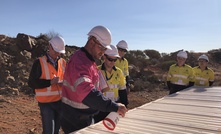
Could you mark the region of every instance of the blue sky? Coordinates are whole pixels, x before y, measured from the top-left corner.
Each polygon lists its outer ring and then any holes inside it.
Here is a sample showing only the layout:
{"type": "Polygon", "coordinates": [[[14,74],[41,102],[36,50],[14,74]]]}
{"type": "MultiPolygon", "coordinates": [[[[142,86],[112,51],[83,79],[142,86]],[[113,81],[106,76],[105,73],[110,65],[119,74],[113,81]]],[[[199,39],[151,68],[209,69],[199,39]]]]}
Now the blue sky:
{"type": "Polygon", "coordinates": [[[26,0],[1,0],[0,9],[0,33],[14,38],[19,33],[23,33],[34,36],[37,36],[41,33],[48,33],[51,31],[58,33],[63,36],[67,45],[75,45],[80,47],[84,46],[87,40],[87,34],[93,26],[102,25],[108,27],[112,34],[112,44],[116,45],[121,40],[127,40],[130,50],[142,50],[153,49],[158,51],[161,53],[168,53],[183,49],[188,51],[201,52],[206,52],[213,49],[219,49],[221,45],[221,0],[40,0],[36,1],[26,0]]]}

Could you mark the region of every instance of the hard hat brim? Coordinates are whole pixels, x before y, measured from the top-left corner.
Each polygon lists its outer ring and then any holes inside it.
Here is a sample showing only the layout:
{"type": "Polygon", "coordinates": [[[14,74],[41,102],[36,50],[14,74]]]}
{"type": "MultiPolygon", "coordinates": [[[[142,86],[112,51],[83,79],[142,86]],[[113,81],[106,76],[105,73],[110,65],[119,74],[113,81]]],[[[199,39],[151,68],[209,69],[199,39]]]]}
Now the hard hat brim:
{"type": "Polygon", "coordinates": [[[116,57],[120,58],[120,56],[119,55],[109,54],[105,54],[112,57],[116,57]]]}
{"type": "Polygon", "coordinates": [[[205,61],[209,62],[209,60],[205,58],[200,58],[197,60],[207,60],[205,61]]]}
{"type": "Polygon", "coordinates": [[[111,50],[113,49],[109,46],[111,45],[105,45],[107,46],[101,45],[110,50],[111,50]]]}
{"type": "Polygon", "coordinates": [[[121,47],[117,46],[117,48],[123,49],[127,51],[128,53],[128,49],[126,48],[121,47]]]}
{"type": "Polygon", "coordinates": [[[59,53],[65,54],[65,50],[61,50],[59,51],[55,49],[54,50],[59,53]]]}

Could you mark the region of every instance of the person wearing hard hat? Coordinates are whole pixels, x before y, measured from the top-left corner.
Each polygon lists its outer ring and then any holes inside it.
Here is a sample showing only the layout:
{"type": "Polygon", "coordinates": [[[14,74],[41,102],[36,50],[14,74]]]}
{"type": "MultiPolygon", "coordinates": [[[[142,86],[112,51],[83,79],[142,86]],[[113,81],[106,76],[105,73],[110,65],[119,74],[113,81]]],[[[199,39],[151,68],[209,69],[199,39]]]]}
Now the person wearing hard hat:
{"type": "Polygon", "coordinates": [[[50,40],[48,44],[48,49],[47,53],[43,56],[38,58],[33,64],[30,74],[28,82],[28,84],[31,88],[35,89],[35,95],[36,99],[38,102],[38,106],[40,107],[40,111],[42,122],[42,127],[43,131],[42,134],[59,134],[60,124],[61,102],[61,98],[62,84],[64,72],[65,72],[66,62],[63,58],[60,57],[60,54],[64,54],[65,52],[65,43],[63,38],[59,36],[56,36],[50,40]]]}
{"type": "Polygon", "coordinates": [[[65,70],[63,87],[62,88],[62,115],[61,124],[62,128],[65,133],[71,133],[88,126],[94,123],[93,115],[97,115],[98,111],[111,112],[117,112],[124,117],[126,112],[128,111],[126,107],[121,103],[117,103],[105,97],[101,91],[99,84],[99,75],[97,66],[95,62],[96,59],[100,59],[104,54],[107,49],[111,49],[110,45],[111,41],[111,34],[108,28],[101,26],[96,26],[90,30],[88,34],[88,39],[85,46],[76,51],[71,57],[69,61],[65,70]]]}
{"type": "MultiPolygon", "coordinates": [[[[111,49],[106,50],[104,55],[103,58],[104,61],[102,65],[98,66],[107,82],[109,87],[109,89],[108,91],[104,91],[104,95],[108,98],[112,100],[112,101],[119,102],[125,105],[126,106],[128,105],[128,101],[126,89],[126,82],[123,73],[121,69],[115,66],[115,63],[119,57],[117,48],[113,45],[111,45],[111,49]]],[[[109,113],[110,112],[104,112],[100,111],[99,114],[94,117],[95,121],[95,123],[100,121],[104,119],[109,113]]]]}
{"type": "Polygon", "coordinates": [[[214,81],[214,72],[211,68],[207,67],[208,65],[209,60],[208,55],[207,57],[204,53],[203,55],[199,56],[198,61],[198,66],[194,67],[193,70],[195,78],[195,84],[193,85],[198,86],[212,86],[212,85],[214,81]]]}
{"type": "Polygon", "coordinates": [[[124,57],[128,50],[128,45],[126,41],[124,40],[120,40],[122,41],[119,41],[117,45],[116,44],[119,54],[120,58],[116,61],[116,66],[120,68],[123,72],[124,76],[126,80],[127,93],[129,94],[130,90],[129,75],[129,73],[128,60],[124,57]]]}
{"type": "Polygon", "coordinates": [[[187,53],[184,51],[179,51],[177,54],[177,63],[170,66],[169,71],[167,77],[167,85],[170,91],[169,94],[172,94],[194,85],[194,76],[192,67],[186,64],[185,64],[187,57],[187,53]]]}

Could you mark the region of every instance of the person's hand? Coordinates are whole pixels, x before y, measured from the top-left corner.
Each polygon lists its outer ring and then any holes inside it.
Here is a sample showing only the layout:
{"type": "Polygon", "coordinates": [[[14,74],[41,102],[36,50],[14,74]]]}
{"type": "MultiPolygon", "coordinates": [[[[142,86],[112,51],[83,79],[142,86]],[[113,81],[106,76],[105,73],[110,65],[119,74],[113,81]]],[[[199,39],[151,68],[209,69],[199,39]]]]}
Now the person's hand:
{"type": "Polygon", "coordinates": [[[56,84],[60,83],[59,82],[59,77],[53,77],[55,78],[51,79],[50,83],[51,85],[56,84]]]}
{"type": "Polygon", "coordinates": [[[125,105],[121,103],[117,103],[118,105],[118,109],[117,113],[123,117],[125,116],[125,114],[128,110],[125,106],[125,105]]]}

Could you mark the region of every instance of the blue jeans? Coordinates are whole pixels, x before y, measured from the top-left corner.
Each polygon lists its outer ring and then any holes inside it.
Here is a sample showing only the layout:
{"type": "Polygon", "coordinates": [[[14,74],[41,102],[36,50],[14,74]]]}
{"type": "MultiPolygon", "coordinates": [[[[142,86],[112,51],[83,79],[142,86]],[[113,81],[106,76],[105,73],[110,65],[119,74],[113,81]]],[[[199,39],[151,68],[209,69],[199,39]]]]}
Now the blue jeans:
{"type": "Polygon", "coordinates": [[[38,103],[38,104],[40,108],[40,112],[42,120],[42,126],[43,130],[42,134],[59,134],[60,125],[60,121],[61,105],[61,101],[57,101],[59,102],[43,103],[38,103]]]}

